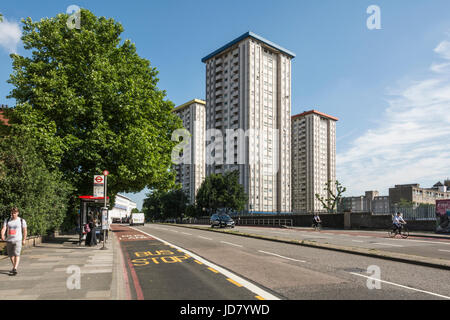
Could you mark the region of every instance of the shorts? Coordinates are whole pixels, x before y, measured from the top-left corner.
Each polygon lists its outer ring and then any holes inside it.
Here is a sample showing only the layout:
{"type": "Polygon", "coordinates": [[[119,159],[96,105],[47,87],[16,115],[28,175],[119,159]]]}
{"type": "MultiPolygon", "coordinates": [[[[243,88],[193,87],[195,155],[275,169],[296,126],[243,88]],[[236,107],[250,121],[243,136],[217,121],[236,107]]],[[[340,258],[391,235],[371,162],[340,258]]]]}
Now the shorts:
{"type": "Polygon", "coordinates": [[[7,252],[9,257],[18,256],[20,256],[21,251],[22,247],[22,243],[21,241],[19,242],[7,242],[7,252]]]}

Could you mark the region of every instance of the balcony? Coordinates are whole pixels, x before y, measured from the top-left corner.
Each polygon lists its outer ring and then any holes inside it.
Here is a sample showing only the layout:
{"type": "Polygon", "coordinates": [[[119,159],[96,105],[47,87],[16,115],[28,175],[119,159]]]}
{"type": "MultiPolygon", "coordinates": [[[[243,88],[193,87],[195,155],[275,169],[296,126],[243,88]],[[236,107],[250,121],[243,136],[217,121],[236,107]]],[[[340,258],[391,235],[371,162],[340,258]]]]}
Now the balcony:
{"type": "Polygon", "coordinates": [[[216,73],[221,72],[223,71],[223,67],[220,65],[221,66],[216,66],[216,68],[215,69],[216,73]]]}
{"type": "Polygon", "coordinates": [[[215,88],[218,89],[223,87],[223,85],[222,81],[220,81],[215,84],[215,88]]]}
{"type": "Polygon", "coordinates": [[[224,101],[223,100],[222,97],[216,97],[215,101],[216,103],[220,103],[224,101]]]}

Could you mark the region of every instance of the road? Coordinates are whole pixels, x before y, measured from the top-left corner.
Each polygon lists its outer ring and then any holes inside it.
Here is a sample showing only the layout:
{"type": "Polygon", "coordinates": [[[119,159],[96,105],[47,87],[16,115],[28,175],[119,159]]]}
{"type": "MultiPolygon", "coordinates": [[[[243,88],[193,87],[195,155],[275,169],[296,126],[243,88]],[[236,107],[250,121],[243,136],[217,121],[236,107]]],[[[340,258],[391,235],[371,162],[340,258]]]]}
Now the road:
{"type": "MultiPolygon", "coordinates": [[[[246,238],[238,236],[166,225],[147,224],[144,226],[131,228],[141,240],[122,237],[121,246],[127,257],[129,274],[135,274],[131,289],[133,298],[150,299],[188,299],[192,300],[217,299],[286,299],[293,300],[350,299],[379,300],[450,299],[449,271],[387,260],[258,239],[246,238]],[[182,262],[161,263],[160,256],[154,256],[158,250],[165,250],[166,256],[178,257],[182,262]],[[149,252],[153,255],[144,256],[138,252],[149,252]]],[[[264,229],[259,232],[288,232],[282,235],[315,237],[317,235],[278,229],[264,229]]],[[[338,241],[365,240],[355,234],[338,241]]],[[[377,238],[378,243],[390,240],[377,238]]],[[[418,248],[425,245],[418,243],[418,248]]],[[[327,235],[321,233],[320,237],[327,235]]]]}
{"type": "Polygon", "coordinates": [[[367,231],[345,230],[347,231],[323,230],[320,232],[315,231],[310,228],[294,228],[288,229],[261,227],[255,227],[237,226],[232,230],[238,232],[255,234],[285,239],[308,240],[320,243],[329,243],[337,245],[356,247],[422,256],[425,257],[450,260],[450,238],[444,239],[439,239],[423,236],[411,236],[407,239],[403,239],[398,235],[394,238],[389,238],[386,231],[367,231]]]}

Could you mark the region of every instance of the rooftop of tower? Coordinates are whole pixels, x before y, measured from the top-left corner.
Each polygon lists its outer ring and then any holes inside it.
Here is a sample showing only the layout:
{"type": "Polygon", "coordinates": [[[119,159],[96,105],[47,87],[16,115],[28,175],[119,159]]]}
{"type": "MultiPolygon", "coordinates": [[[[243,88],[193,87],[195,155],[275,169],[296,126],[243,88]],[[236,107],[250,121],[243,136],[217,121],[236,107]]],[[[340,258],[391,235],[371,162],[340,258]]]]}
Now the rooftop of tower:
{"type": "Polygon", "coordinates": [[[292,58],[296,55],[292,52],[266,39],[250,31],[249,31],[216,50],[202,59],[202,62],[205,62],[216,55],[229,48],[235,44],[249,37],[253,38],[260,41],[273,48],[286,54],[292,58]]]}
{"type": "Polygon", "coordinates": [[[301,117],[303,117],[310,114],[316,114],[329,119],[336,121],[338,121],[338,118],[334,117],[318,111],[316,110],[309,110],[311,111],[306,111],[302,113],[295,115],[291,116],[291,119],[295,119],[301,117]]]}

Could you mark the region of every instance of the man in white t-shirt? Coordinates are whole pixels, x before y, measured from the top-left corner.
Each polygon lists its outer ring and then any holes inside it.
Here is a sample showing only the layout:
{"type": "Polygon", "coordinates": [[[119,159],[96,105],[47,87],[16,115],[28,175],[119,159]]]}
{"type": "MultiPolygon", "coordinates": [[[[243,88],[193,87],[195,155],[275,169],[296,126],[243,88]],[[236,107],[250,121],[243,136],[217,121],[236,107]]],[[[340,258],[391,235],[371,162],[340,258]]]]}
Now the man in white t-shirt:
{"type": "Polygon", "coordinates": [[[400,234],[403,224],[406,224],[406,222],[403,218],[401,213],[400,212],[396,212],[398,213],[393,217],[393,232],[395,232],[398,228],[399,232],[400,234]]]}
{"type": "Polygon", "coordinates": [[[12,276],[17,274],[17,268],[19,264],[20,259],[20,255],[22,247],[25,243],[25,240],[27,236],[27,225],[25,220],[19,217],[19,212],[18,208],[13,207],[11,211],[11,217],[5,220],[2,227],[1,232],[1,238],[4,242],[6,237],[8,257],[10,257],[13,268],[10,272],[12,276]]]}

